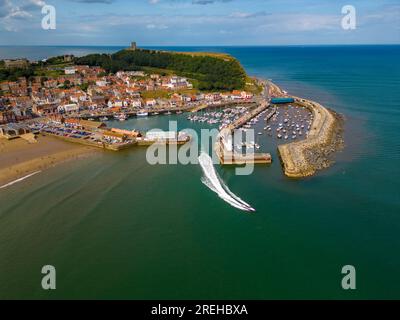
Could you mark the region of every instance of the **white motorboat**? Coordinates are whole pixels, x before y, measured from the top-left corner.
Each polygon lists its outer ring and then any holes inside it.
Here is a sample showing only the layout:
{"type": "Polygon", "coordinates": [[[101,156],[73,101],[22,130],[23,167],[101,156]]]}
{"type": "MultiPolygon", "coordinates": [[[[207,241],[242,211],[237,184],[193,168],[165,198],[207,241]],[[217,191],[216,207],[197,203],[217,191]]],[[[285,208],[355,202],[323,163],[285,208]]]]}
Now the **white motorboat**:
{"type": "Polygon", "coordinates": [[[143,111],[139,111],[138,113],[137,111],[137,117],[144,117],[148,116],[148,112],[143,111]]]}

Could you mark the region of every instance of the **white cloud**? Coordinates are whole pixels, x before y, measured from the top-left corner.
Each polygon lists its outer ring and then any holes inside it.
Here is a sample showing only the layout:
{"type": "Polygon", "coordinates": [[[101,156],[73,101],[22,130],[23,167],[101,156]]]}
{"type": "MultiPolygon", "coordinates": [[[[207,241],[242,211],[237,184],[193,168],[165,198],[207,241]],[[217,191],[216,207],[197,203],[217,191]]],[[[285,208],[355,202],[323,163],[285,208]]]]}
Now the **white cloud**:
{"type": "Polygon", "coordinates": [[[157,29],[159,30],[168,29],[168,26],[164,25],[149,24],[145,26],[147,27],[145,28],[150,29],[157,29]]]}
{"type": "MultiPolygon", "coordinates": [[[[1,0],[0,5],[0,30],[3,29],[10,32],[18,32],[24,28],[20,21],[22,19],[33,19],[34,13],[39,16],[40,12],[39,8],[47,4],[46,2],[41,0],[23,0],[17,1],[5,0],[1,0]]],[[[28,25],[28,23],[25,24],[28,25]]]]}

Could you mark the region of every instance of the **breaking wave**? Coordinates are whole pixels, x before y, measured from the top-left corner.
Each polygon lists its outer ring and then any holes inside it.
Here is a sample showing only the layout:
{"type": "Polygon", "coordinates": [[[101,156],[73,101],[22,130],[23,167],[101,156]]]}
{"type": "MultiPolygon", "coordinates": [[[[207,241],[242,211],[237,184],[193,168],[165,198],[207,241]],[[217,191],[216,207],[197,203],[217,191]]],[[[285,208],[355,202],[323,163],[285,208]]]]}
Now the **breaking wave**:
{"type": "Polygon", "coordinates": [[[201,180],[209,189],[216,193],[219,197],[232,206],[241,210],[251,212],[256,210],[237,196],[229,189],[218,175],[215,169],[210,156],[202,151],[198,159],[203,171],[204,175],[201,180]]]}

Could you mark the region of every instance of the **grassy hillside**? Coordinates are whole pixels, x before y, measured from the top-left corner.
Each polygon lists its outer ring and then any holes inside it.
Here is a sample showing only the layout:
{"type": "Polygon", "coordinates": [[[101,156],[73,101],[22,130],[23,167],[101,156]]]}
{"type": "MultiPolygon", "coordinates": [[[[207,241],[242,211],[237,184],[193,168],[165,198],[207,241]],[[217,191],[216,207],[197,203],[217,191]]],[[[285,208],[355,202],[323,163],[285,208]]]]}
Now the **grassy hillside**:
{"type": "Polygon", "coordinates": [[[144,50],[122,50],[112,55],[100,54],[93,54],[75,59],[77,64],[97,65],[103,67],[109,72],[115,72],[119,70],[142,70],[148,68],[155,68],[158,70],[169,70],[179,75],[194,79],[194,83],[197,89],[204,90],[223,90],[244,89],[246,82],[246,73],[237,60],[230,56],[223,54],[189,53],[144,50]]]}

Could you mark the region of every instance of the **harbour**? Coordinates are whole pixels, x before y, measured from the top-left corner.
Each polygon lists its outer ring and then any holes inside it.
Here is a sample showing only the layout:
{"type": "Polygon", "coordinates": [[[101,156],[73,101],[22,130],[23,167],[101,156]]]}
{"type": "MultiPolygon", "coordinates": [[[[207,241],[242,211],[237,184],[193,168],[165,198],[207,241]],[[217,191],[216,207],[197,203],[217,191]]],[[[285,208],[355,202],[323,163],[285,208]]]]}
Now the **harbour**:
{"type": "MultiPolygon", "coordinates": [[[[146,148],[136,147],[118,152],[95,152],[94,156],[78,158],[47,169],[0,191],[0,225],[1,269],[0,294],[2,298],[65,299],[156,299],[163,297],[170,299],[347,299],[398,298],[400,278],[397,270],[400,263],[397,253],[400,249],[397,193],[399,189],[397,139],[398,134],[397,103],[399,94],[397,77],[399,48],[395,47],[355,46],[309,47],[276,47],[222,48],[238,57],[249,73],[268,78],[294,96],[314,101],[346,115],[345,132],[346,147],[336,155],[336,163],[312,178],[293,180],[285,175],[279,160],[278,143],[298,142],[300,138],[278,139],[276,129],[285,116],[281,105],[275,122],[263,121],[269,110],[252,127],[257,132],[254,142],[260,144],[259,152],[269,152],[274,160],[270,165],[256,165],[252,175],[240,177],[234,174],[234,166],[215,165],[216,172],[232,191],[257,210],[252,215],[231,207],[202,183],[203,171],[199,165],[151,166],[146,161],[146,148]],[[340,287],[341,266],[350,263],[356,265],[361,285],[352,292],[345,291],[340,287]],[[40,268],[49,262],[57,266],[57,289],[50,293],[40,289],[40,268]],[[376,95],[377,89],[391,92],[391,96],[376,95]],[[379,82],[370,75],[380,73],[386,74],[379,82]],[[271,125],[271,137],[264,127],[271,125]],[[381,63],[376,64],[376,56],[381,57],[381,63]]],[[[179,131],[190,127],[199,132],[203,128],[218,128],[220,124],[190,121],[186,117],[217,110],[144,117],[130,117],[124,121],[110,119],[106,122],[108,127],[145,132],[154,127],[168,131],[168,121],[177,121],[179,131]]],[[[68,143],[72,148],[80,144],[68,143]]]]}

